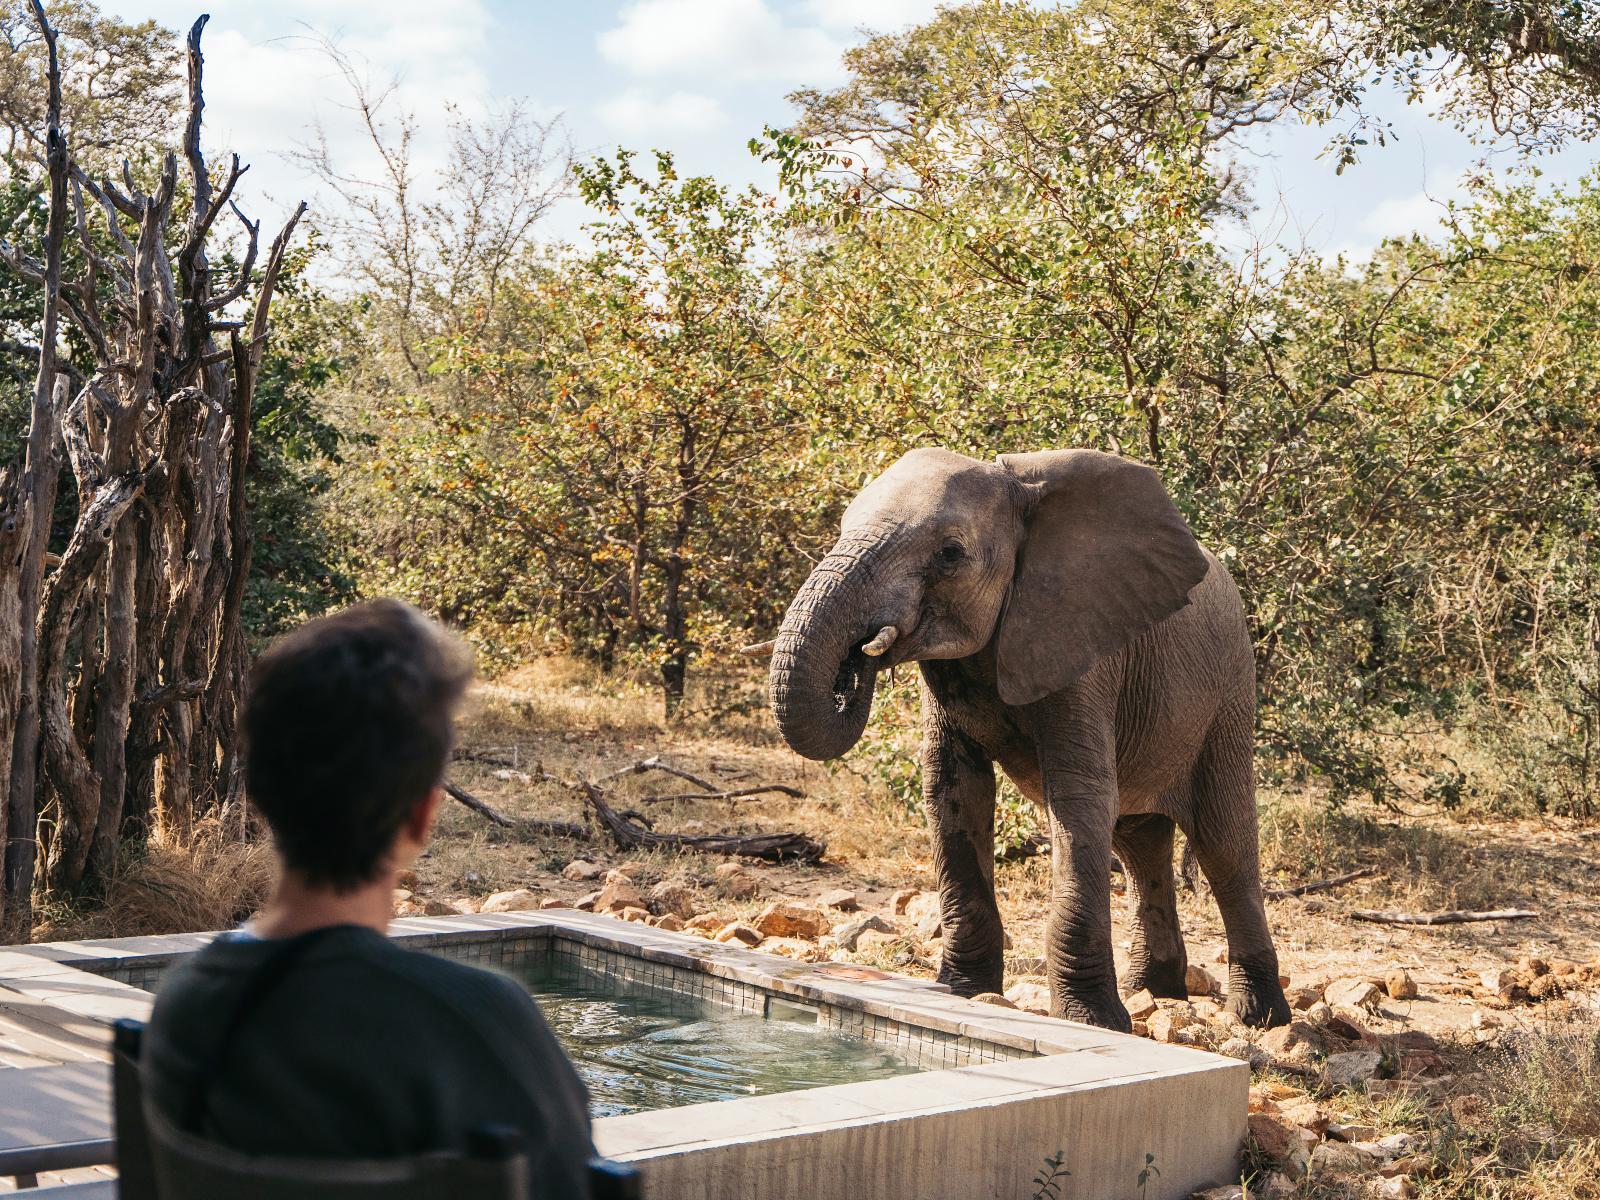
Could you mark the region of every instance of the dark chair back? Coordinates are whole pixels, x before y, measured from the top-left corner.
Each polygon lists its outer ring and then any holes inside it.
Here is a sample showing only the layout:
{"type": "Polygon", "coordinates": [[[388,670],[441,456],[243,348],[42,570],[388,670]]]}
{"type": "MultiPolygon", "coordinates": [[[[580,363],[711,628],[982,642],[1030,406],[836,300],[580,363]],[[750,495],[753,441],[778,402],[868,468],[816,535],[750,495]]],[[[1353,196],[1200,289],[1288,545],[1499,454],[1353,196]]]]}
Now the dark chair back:
{"type": "MultiPolygon", "coordinates": [[[[485,1200],[528,1200],[529,1186],[527,1163],[515,1131],[499,1127],[474,1130],[463,1153],[441,1152],[396,1159],[368,1160],[293,1159],[242,1154],[179,1129],[145,1099],[139,1068],[143,1026],[124,1019],[114,1025],[113,1056],[114,1112],[121,1200],[283,1200],[448,1200],[468,1196],[485,1200]]],[[[591,1200],[642,1200],[642,1183],[636,1168],[599,1159],[591,1167],[591,1200]]]]}

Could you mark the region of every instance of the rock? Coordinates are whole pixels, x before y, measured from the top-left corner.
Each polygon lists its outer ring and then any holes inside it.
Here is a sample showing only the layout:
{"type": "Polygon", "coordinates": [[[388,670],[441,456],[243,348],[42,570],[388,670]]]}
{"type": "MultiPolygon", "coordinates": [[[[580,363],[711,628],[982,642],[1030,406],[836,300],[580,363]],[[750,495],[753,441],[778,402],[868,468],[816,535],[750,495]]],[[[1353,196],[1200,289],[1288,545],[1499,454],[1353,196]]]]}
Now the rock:
{"type": "Polygon", "coordinates": [[[1230,1184],[1192,1192],[1189,1200],[1248,1200],[1240,1184],[1230,1184]]]}
{"type": "Polygon", "coordinates": [[[1146,1038],[1150,1037],[1147,1023],[1143,1020],[1132,1020],[1130,1023],[1130,1035],[1137,1037],[1146,1038]]]}
{"type": "Polygon", "coordinates": [[[627,908],[638,908],[648,911],[648,901],[642,889],[629,877],[614,870],[607,875],[605,884],[596,899],[594,912],[616,914],[627,908]]]}
{"type": "Polygon", "coordinates": [[[683,931],[685,924],[683,918],[672,912],[666,912],[652,919],[651,924],[658,928],[671,932],[683,931]]]}
{"type": "Polygon", "coordinates": [[[902,889],[893,893],[890,899],[890,911],[896,915],[904,915],[910,902],[922,893],[912,889],[902,889]]]}
{"type": "Polygon", "coordinates": [[[1356,1050],[1330,1055],[1323,1065],[1323,1078],[1330,1087],[1359,1088],[1376,1075],[1382,1061],[1380,1052],[1373,1050],[1356,1050]]]}
{"type": "Polygon", "coordinates": [[[1335,1037],[1348,1042],[1364,1044],[1375,1044],[1377,1039],[1362,1022],[1356,1010],[1346,1008],[1333,1010],[1323,1018],[1321,1028],[1326,1036],[1335,1037]]]}
{"type": "Polygon", "coordinates": [[[1327,1113],[1308,1098],[1303,1097],[1292,1103],[1285,1103],[1280,1110],[1285,1118],[1312,1135],[1314,1141],[1321,1138],[1329,1127],[1330,1119],[1327,1113]]]}
{"type": "Polygon", "coordinates": [[[1334,981],[1327,986],[1323,997],[1330,1006],[1347,1006],[1360,1009],[1376,1006],[1382,995],[1378,986],[1368,979],[1351,977],[1334,981]]]}
{"type": "Polygon", "coordinates": [[[762,935],[756,930],[747,925],[735,922],[726,925],[717,932],[714,940],[725,943],[738,942],[749,947],[754,947],[762,941],[762,935]]]}
{"type": "Polygon", "coordinates": [[[1480,978],[1484,989],[1491,993],[1504,997],[1508,996],[1518,984],[1516,974],[1512,971],[1500,968],[1493,968],[1482,972],[1480,978]]]}
{"type": "Polygon", "coordinates": [[[1311,1152],[1310,1160],[1313,1172],[1344,1173],[1352,1174],[1364,1172],[1374,1164],[1371,1157],[1353,1145],[1331,1142],[1324,1142],[1317,1145],[1311,1152]]]}
{"type": "Polygon", "coordinates": [[[1218,985],[1216,979],[1202,966],[1192,962],[1187,965],[1186,974],[1186,989],[1191,996],[1210,996],[1218,991],[1218,985]]]}
{"type": "Polygon", "coordinates": [[[1300,1194],[1299,1186],[1287,1174],[1275,1171],[1266,1174],[1265,1178],[1258,1181],[1256,1197],[1260,1200],[1292,1200],[1300,1194]]]}
{"type": "Polygon", "coordinates": [[[1385,981],[1385,987],[1388,994],[1392,999],[1403,1000],[1415,999],[1420,994],[1417,985],[1410,975],[1403,969],[1396,969],[1387,975],[1385,981]]]}
{"type": "Polygon", "coordinates": [[[411,890],[402,887],[398,887],[393,890],[392,897],[393,903],[398,904],[413,900],[414,895],[411,890]]]}
{"type": "MultiPolygon", "coordinates": [[[[1525,956],[1519,959],[1516,965],[1518,972],[1531,979],[1545,975],[1551,972],[1551,964],[1542,958],[1525,956]]],[[[407,883],[402,886],[412,886],[407,883]]]]}
{"type": "Polygon", "coordinates": [[[832,889],[821,894],[818,898],[818,904],[823,907],[835,908],[841,911],[850,912],[859,911],[859,900],[856,893],[847,889],[832,889]]]}
{"type": "Polygon", "coordinates": [[[673,880],[659,882],[651,888],[646,897],[650,910],[657,915],[672,914],[685,921],[694,916],[697,910],[696,898],[690,888],[680,881],[673,880]]]}
{"type": "Polygon", "coordinates": [[[1405,1174],[1374,1180],[1370,1185],[1372,1195],[1380,1200],[1407,1200],[1418,1195],[1417,1185],[1405,1174]]]}
{"type": "Polygon", "coordinates": [[[1379,1168],[1384,1177],[1391,1177],[1430,1173],[1434,1165],[1432,1156],[1428,1154],[1413,1154],[1393,1161],[1379,1168]]]}
{"type": "Polygon", "coordinates": [[[601,893],[599,891],[590,893],[574,902],[572,906],[576,910],[593,912],[601,893]]]}
{"type": "Polygon", "coordinates": [[[762,889],[761,881],[743,865],[738,863],[721,863],[715,869],[714,874],[715,886],[720,893],[734,899],[747,899],[758,895],[762,889]]]}
{"type": "Polygon", "coordinates": [[[396,901],[392,906],[392,915],[396,917],[412,917],[425,915],[422,905],[410,899],[396,901]]]}
{"type": "Polygon", "coordinates": [[[1301,984],[1286,990],[1286,998],[1291,1009],[1295,1011],[1305,1011],[1322,1000],[1323,989],[1325,985],[1317,984],[1301,984]]]}
{"type": "Polygon", "coordinates": [[[826,915],[816,907],[792,901],[777,901],[768,905],[752,922],[753,926],[765,936],[778,937],[799,937],[814,940],[830,932],[830,922],[826,915]]]}
{"type": "Polygon", "coordinates": [[[1217,1052],[1226,1056],[1236,1058],[1249,1064],[1253,1070],[1263,1070],[1273,1061],[1268,1053],[1244,1038],[1240,1037],[1231,1037],[1217,1045],[1217,1052]]]}
{"type": "Polygon", "coordinates": [[[648,909],[640,906],[627,906],[615,914],[623,920],[644,923],[649,923],[653,917],[648,909]]]}
{"type": "Polygon", "coordinates": [[[1156,1041],[1172,1044],[1183,1044],[1185,1040],[1179,1037],[1180,1032],[1199,1023],[1198,1018],[1188,1004],[1176,1004],[1169,1007],[1161,1007],[1145,1020],[1151,1038],[1156,1041]]]}
{"type": "Polygon", "coordinates": [[[1249,1135],[1259,1151],[1293,1178],[1299,1178],[1304,1174],[1311,1155],[1311,1149],[1317,1142],[1316,1136],[1279,1114],[1259,1112],[1249,1114],[1247,1118],[1249,1135]]]}
{"type": "Polygon", "coordinates": [[[418,876],[416,870],[408,868],[400,871],[397,876],[397,885],[401,888],[414,890],[418,883],[418,876]]]}
{"type": "Polygon", "coordinates": [[[821,960],[823,956],[816,945],[810,941],[794,938],[777,937],[764,939],[760,946],[763,952],[776,954],[801,961],[813,962],[821,960]]]}
{"type": "Polygon", "coordinates": [[[1373,1151],[1382,1157],[1391,1160],[1413,1155],[1425,1150],[1428,1144],[1427,1139],[1416,1134],[1404,1133],[1396,1133],[1378,1139],[1370,1143],[1373,1151]]]}
{"type": "Polygon", "coordinates": [[[432,916],[460,915],[463,910],[453,903],[442,899],[434,898],[428,898],[421,901],[423,915],[432,916]]]}
{"type": "Polygon", "coordinates": [[[865,932],[876,932],[886,934],[894,934],[896,930],[894,925],[883,918],[873,914],[869,914],[835,926],[832,932],[839,946],[848,951],[854,951],[857,947],[857,941],[865,932]]]}
{"type": "Polygon", "coordinates": [[[1259,1036],[1258,1043],[1275,1061],[1291,1067],[1302,1068],[1310,1066],[1323,1051],[1324,1043],[1322,1036],[1315,1027],[1305,1021],[1294,1021],[1287,1025],[1268,1030],[1259,1036]]]}
{"type": "Polygon", "coordinates": [[[1561,995],[1564,989],[1559,977],[1551,973],[1546,973],[1533,978],[1528,987],[1529,998],[1534,1001],[1544,1001],[1561,995]]]}
{"type": "Polygon", "coordinates": [[[548,897],[541,900],[538,906],[539,910],[566,909],[573,908],[573,902],[568,900],[556,897],[548,897]]]}
{"type": "Polygon", "coordinates": [[[1123,998],[1131,1020],[1144,1020],[1157,1010],[1156,1001],[1148,989],[1141,989],[1123,998]]]}
{"type": "Polygon", "coordinates": [[[720,916],[710,913],[704,913],[688,919],[685,924],[685,928],[695,930],[714,932],[724,927],[728,922],[720,916]]]}
{"type": "Polygon", "coordinates": [[[538,910],[541,898],[527,888],[493,893],[483,901],[479,911],[485,913],[501,913],[538,910]]]}
{"type": "Polygon", "coordinates": [[[1017,1005],[1000,993],[987,992],[978,994],[970,998],[974,1002],[983,1003],[1010,1009],[1017,1009],[1017,1005]]]}
{"type": "Polygon", "coordinates": [[[605,873],[604,868],[591,861],[583,859],[577,859],[567,863],[562,872],[563,877],[571,881],[585,882],[601,878],[605,873]]]}
{"type": "Polygon", "coordinates": [[[901,939],[893,933],[875,929],[869,929],[860,933],[855,940],[854,951],[859,953],[878,954],[886,951],[898,943],[901,939]]]}
{"type": "Polygon", "coordinates": [[[919,936],[925,939],[939,936],[942,928],[942,915],[939,896],[935,893],[924,892],[917,895],[907,903],[904,915],[912,922],[919,936]]]}
{"type": "Polygon", "coordinates": [[[1377,1136],[1377,1130],[1373,1126],[1361,1124],[1344,1124],[1330,1122],[1326,1129],[1327,1138],[1334,1141],[1352,1143],[1366,1143],[1377,1136]]]}
{"type": "Polygon", "coordinates": [[[1005,990],[1005,997],[1018,1009],[1048,1016],[1050,1008],[1050,995],[1048,985],[1041,980],[1018,980],[1005,990]]]}

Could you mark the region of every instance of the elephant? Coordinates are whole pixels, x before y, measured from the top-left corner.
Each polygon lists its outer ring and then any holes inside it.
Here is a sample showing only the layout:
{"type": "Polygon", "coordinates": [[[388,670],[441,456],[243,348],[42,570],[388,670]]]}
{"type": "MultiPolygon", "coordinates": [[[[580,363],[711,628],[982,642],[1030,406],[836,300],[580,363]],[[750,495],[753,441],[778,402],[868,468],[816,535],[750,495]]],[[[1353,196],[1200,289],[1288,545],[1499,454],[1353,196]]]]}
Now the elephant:
{"type": "Polygon", "coordinates": [[[918,663],[923,711],[922,783],[944,932],[938,979],[964,997],[1002,990],[1004,934],[994,891],[995,764],[1048,815],[1052,869],[1046,960],[1053,1015],[1127,1032],[1131,1027],[1113,961],[1110,877],[1113,851],[1124,867],[1135,918],[1126,993],[1145,987],[1156,997],[1187,997],[1187,957],[1177,915],[1173,864],[1174,828],[1182,828],[1212,889],[1227,930],[1229,1010],[1246,1023],[1263,1028],[1290,1021],[1261,890],[1253,760],[1256,666],[1240,593],[1222,562],[1199,545],[1154,469],[1120,456],[1082,448],[1006,454],[989,463],[939,448],[912,449],[860,491],[844,512],[838,539],[793,598],[771,648],[768,699],[788,747],[811,760],[836,759],[856,743],[865,729],[878,673],[901,662],[918,663]]]}

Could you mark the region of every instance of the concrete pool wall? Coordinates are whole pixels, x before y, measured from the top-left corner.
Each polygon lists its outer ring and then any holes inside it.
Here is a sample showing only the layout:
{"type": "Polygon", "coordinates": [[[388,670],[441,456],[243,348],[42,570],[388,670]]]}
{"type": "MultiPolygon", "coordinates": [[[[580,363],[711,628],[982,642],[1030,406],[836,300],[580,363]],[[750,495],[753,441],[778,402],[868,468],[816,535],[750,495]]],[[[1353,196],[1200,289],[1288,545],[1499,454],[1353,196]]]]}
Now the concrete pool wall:
{"type": "MultiPolygon", "coordinates": [[[[594,1123],[599,1151],[642,1166],[651,1200],[1032,1200],[1045,1158],[1062,1154],[1063,1195],[1108,1200],[1178,1200],[1199,1187],[1236,1181],[1247,1112],[1249,1068],[1237,1060],[957,998],[939,985],[841,963],[804,963],[565,908],[540,912],[398,919],[390,934],[406,945],[485,965],[512,968],[546,953],[589,973],[752,1012],[814,1013],[819,1026],[895,1048],[924,1070],[893,1078],[601,1118],[594,1123]],[[1149,1155],[1157,1171],[1142,1190],[1137,1181],[1149,1155]]],[[[148,1015],[152,990],[170,965],[207,943],[210,933],[0,947],[0,986],[96,1022],[148,1015]]]]}

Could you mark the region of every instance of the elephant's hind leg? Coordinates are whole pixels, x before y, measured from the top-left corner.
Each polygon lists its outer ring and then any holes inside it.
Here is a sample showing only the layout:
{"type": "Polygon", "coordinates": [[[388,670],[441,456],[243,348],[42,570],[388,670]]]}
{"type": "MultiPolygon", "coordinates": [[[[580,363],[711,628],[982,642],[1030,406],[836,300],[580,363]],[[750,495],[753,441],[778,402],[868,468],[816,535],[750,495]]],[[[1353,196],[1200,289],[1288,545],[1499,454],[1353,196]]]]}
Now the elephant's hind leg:
{"type": "Polygon", "coordinates": [[[1185,829],[1216,900],[1226,929],[1229,954],[1228,1010],[1247,1024],[1265,1028],[1289,1023],[1291,1016],[1279,979],[1279,966],[1266,916],[1261,886],[1251,727],[1253,714],[1246,707],[1230,715],[1225,714],[1210,734],[1193,778],[1193,799],[1185,829]]]}
{"type": "Polygon", "coordinates": [[[1139,814],[1118,818],[1113,831],[1113,846],[1126,872],[1135,918],[1128,971],[1122,983],[1125,992],[1146,988],[1156,997],[1186,999],[1187,958],[1178,918],[1173,863],[1174,821],[1164,814],[1139,814]]]}
{"type": "Polygon", "coordinates": [[[953,726],[928,694],[924,694],[923,788],[941,904],[943,947],[938,979],[959,995],[968,996],[1003,990],[1004,935],[994,890],[994,823],[995,783],[993,763],[975,742],[953,726]]]}

